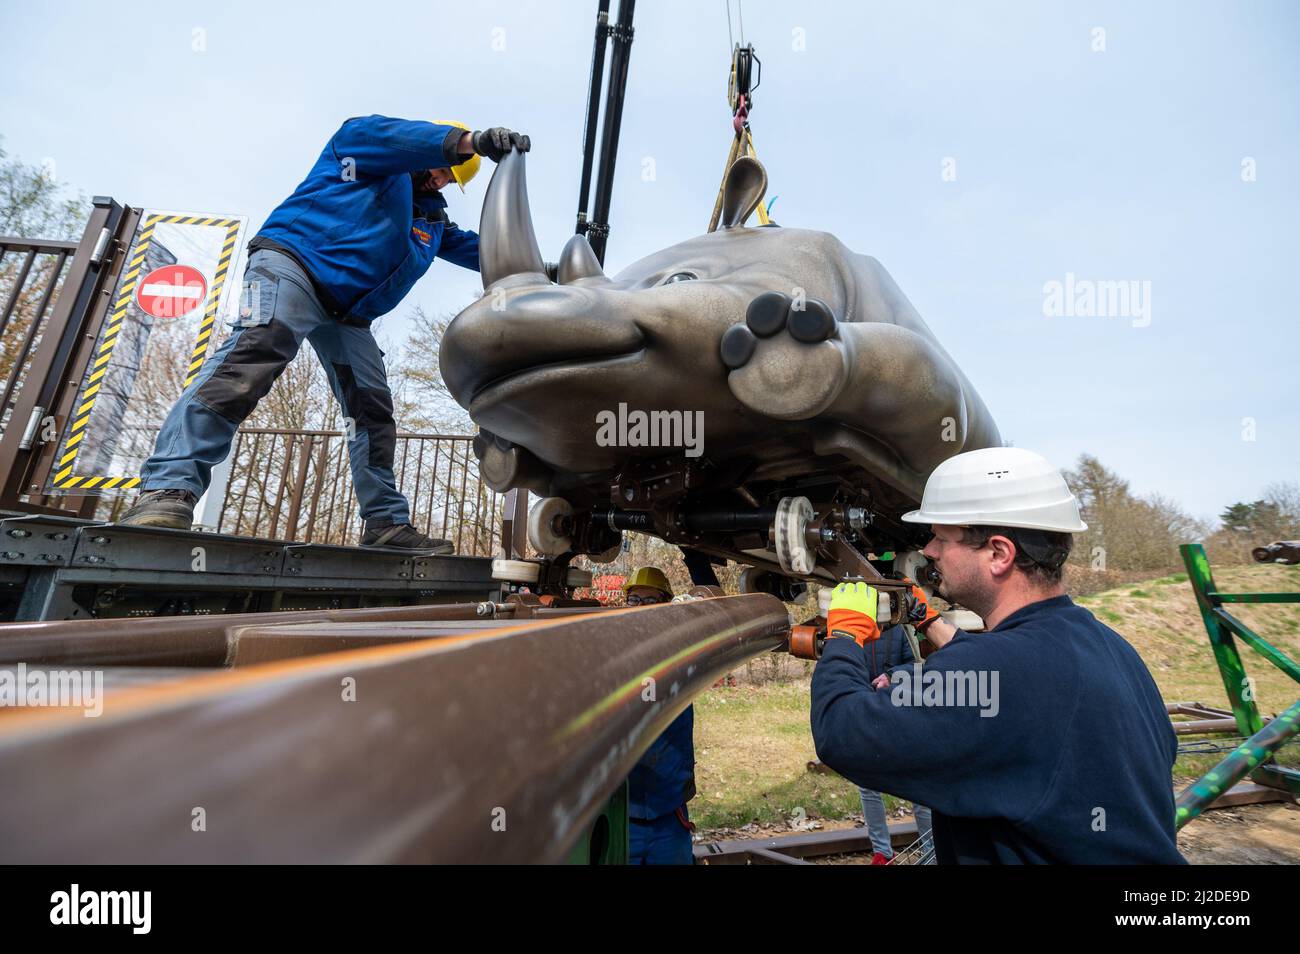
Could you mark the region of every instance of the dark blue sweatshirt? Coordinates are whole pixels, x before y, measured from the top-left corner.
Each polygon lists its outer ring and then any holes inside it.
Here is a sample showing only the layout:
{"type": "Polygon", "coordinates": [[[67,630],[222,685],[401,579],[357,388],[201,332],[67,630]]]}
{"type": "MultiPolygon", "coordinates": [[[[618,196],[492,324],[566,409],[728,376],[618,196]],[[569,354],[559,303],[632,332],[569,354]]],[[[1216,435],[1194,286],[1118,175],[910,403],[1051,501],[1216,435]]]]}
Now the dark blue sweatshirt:
{"type": "Polygon", "coordinates": [[[897,625],[885,629],[878,639],[865,645],[862,650],[870,681],[874,681],[879,675],[890,671],[899,666],[914,663],[914,658],[910,642],[907,637],[905,625],[897,625]]]}
{"type": "Polygon", "coordinates": [[[921,666],[895,669],[891,686],[873,691],[862,649],[847,639],[829,639],[812,681],[811,724],[819,759],[854,783],[932,807],[936,856],[941,863],[1184,863],[1176,847],[1171,771],[1178,746],[1159,691],[1136,651],[1120,636],[1064,595],[1024,606],[986,634],[959,633],[921,666]]]}

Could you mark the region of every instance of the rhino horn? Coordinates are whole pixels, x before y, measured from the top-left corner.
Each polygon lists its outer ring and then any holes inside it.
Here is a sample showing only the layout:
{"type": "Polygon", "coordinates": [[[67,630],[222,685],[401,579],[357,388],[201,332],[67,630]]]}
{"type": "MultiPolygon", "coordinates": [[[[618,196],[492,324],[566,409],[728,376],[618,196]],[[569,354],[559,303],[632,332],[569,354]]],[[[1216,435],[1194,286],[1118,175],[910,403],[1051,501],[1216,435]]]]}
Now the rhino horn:
{"type": "Polygon", "coordinates": [[[540,283],[549,283],[532,221],[527,191],[525,154],[512,149],[498,164],[488,187],[481,214],[480,231],[480,269],[485,290],[502,278],[521,274],[536,275],[540,283]]]}
{"type": "Polygon", "coordinates": [[[575,234],[567,242],[561,254],[558,266],[558,284],[567,284],[579,279],[598,278],[604,280],[608,280],[597,257],[585,236],[580,234],[575,234]]]}

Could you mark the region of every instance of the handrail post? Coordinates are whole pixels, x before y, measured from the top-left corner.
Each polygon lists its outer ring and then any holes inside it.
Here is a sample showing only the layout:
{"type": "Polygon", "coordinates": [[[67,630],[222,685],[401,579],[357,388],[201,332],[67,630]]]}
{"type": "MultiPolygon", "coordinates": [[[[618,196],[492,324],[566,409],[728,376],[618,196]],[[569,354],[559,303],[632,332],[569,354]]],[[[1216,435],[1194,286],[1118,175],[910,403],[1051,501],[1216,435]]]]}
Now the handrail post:
{"type": "Polygon", "coordinates": [[[1184,544],[1179,547],[1203,622],[1206,627],[1223,683],[1240,732],[1245,737],[1251,737],[1262,728],[1263,724],[1254,696],[1253,688],[1230,630],[1219,619],[1215,611],[1218,605],[1215,595],[1216,590],[1207,556],[1202,544],[1184,544]]]}

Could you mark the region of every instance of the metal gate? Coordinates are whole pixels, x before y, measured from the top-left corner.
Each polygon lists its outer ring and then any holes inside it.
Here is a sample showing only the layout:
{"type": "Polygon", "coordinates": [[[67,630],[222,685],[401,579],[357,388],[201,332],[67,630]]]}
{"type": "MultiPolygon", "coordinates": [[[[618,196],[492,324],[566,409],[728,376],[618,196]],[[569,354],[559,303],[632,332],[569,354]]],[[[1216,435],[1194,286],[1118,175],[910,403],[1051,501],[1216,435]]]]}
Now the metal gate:
{"type": "MultiPolygon", "coordinates": [[[[143,211],[97,196],[80,242],[0,238],[0,377],[4,382],[0,403],[0,511],[50,514],[113,521],[128,504],[123,497],[45,496],[56,453],[108,310],[143,211]]],[[[361,534],[342,432],[243,428],[236,439],[219,524],[211,529],[224,533],[318,543],[354,543],[361,534]]],[[[499,547],[509,555],[522,555],[526,494],[497,495],[483,483],[468,435],[400,434],[395,465],[399,486],[412,502],[412,522],[425,532],[452,540],[459,554],[489,556],[499,547]]],[[[121,435],[127,444],[152,447],[155,429],[144,427],[121,435]]]]}

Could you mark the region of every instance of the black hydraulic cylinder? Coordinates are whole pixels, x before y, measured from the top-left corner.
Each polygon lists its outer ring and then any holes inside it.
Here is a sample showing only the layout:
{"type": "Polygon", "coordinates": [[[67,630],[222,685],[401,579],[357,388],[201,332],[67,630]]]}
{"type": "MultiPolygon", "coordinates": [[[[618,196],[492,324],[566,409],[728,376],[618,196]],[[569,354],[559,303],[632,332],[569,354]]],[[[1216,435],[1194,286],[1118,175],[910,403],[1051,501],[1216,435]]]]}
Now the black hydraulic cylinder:
{"type": "Polygon", "coordinates": [[[587,232],[587,217],[599,116],[600,98],[604,77],[605,54],[609,32],[608,19],[609,0],[599,0],[586,119],[584,130],[584,147],[576,230],[577,235],[587,232]]]}
{"type": "Polygon", "coordinates": [[[606,100],[601,146],[600,168],[597,175],[595,202],[589,234],[592,248],[602,265],[604,261],[615,166],[633,33],[632,25],[635,0],[621,0],[617,22],[612,31],[613,48],[610,64],[610,77],[606,100]]]}
{"type": "MultiPolygon", "coordinates": [[[[776,512],[774,508],[740,511],[714,508],[686,511],[679,515],[682,528],[695,532],[711,531],[716,532],[766,531],[773,523],[776,512]]],[[[592,511],[593,522],[609,526],[617,530],[651,530],[654,525],[651,513],[644,511],[621,510],[614,508],[601,508],[592,511]]]]}
{"type": "Polygon", "coordinates": [[[694,531],[735,532],[759,530],[764,532],[774,523],[776,512],[775,508],[764,508],[756,510],[744,510],[706,509],[687,511],[682,514],[682,523],[687,530],[694,531]]]}
{"type": "Polygon", "coordinates": [[[616,530],[649,531],[653,529],[654,525],[651,513],[644,511],[630,511],[611,508],[599,508],[592,511],[592,521],[596,524],[606,525],[616,530]]]}

